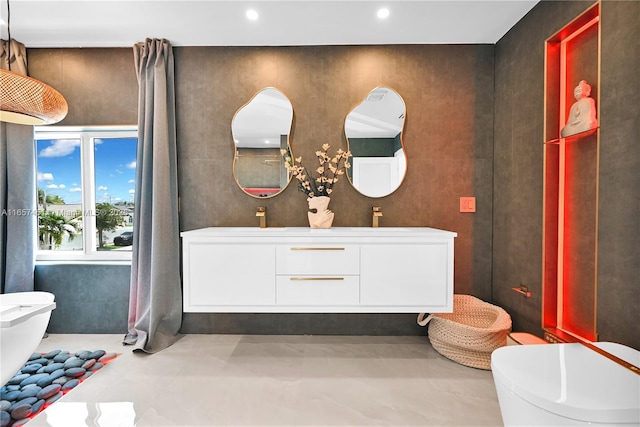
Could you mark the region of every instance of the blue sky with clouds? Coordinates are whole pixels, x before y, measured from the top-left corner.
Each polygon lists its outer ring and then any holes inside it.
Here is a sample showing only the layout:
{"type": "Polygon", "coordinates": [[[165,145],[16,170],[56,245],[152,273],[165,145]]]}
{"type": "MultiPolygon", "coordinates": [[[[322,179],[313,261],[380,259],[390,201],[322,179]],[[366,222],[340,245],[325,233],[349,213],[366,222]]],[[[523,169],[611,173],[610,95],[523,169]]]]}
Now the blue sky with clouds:
{"type": "MultiPolygon", "coordinates": [[[[105,138],[95,140],[95,167],[96,203],[109,202],[114,204],[118,202],[133,202],[135,183],[136,149],[137,138],[105,138]]],[[[80,139],[75,139],[37,140],[37,170],[38,188],[44,189],[47,194],[58,195],[68,204],[81,204],[81,192],[80,139]]]]}

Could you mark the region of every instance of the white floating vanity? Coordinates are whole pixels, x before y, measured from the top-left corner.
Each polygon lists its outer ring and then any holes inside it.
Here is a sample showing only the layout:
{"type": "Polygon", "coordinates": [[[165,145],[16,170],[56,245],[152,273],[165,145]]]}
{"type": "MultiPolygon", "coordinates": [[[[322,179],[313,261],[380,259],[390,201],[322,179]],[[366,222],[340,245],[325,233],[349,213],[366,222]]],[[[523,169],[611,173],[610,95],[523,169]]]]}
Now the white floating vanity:
{"type": "Polygon", "coordinates": [[[454,232],[428,228],[395,228],[338,227],[329,229],[289,228],[213,227],[181,232],[183,249],[184,312],[317,312],[385,313],[452,312],[453,303],[454,232]]]}

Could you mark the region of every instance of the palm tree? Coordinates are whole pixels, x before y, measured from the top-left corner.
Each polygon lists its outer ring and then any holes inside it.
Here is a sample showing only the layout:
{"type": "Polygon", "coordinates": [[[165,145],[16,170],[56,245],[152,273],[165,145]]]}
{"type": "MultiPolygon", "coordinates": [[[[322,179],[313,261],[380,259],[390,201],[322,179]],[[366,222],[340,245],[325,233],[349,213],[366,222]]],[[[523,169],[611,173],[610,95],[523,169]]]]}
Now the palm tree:
{"type": "Polygon", "coordinates": [[[44,190],[42,188],[38,188],[38,202],[45,206],[49,204],[65,204],[64,200],[61,196],[53,194],[46,194],[44,190]]]}
{"type": "Polygon", "coordinates": [[[62,242],[64,236],[67,235],[70,241],[74,239],[79,232],[81,223],[78,218],[69,218],[51,211],[44,211],[39,216],[39,235],[40,249],[51,249],[58,248],[62,242]]]}
{"type": "Polygon", "coordinates": [[[98,233],[99,247],[104,248],[104,242],[103,237],[104,231],[114,231],[125,223],[122,211],[115,206],[109,203],[96,203],[96,226],[98,233]]]}

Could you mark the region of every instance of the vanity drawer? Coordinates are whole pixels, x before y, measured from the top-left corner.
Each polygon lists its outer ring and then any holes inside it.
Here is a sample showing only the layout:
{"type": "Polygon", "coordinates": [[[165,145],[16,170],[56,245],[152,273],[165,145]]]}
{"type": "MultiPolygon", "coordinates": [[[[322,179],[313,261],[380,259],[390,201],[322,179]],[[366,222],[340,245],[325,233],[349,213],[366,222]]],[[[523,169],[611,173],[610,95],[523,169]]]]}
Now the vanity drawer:
{"type": "Polygon", "coordinates": [[[276,305],[317,306],[359,305],[359,276],[278,276],[276,280],[276,305]]]}
{"type": "Polygon", "coordinates": [[[309,245],[302,244],[298,245],[278,245],[276,248],[276,273],[282,275],[358,275],[360,271],[360,247],[357,245],[309,245]]]}

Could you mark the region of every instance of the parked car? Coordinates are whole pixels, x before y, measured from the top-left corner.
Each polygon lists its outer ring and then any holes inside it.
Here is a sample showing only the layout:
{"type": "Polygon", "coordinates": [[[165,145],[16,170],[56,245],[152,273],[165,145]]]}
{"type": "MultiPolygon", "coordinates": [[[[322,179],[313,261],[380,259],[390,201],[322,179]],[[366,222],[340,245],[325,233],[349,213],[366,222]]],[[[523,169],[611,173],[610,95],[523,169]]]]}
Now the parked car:
{"type": "Polygon", "coordinates": [[[132,245],[133,241],[133,232],[124,232],[120,235],[115,237],[113,241],[114,245],[119,246],[128,246],[132,245]]]}

